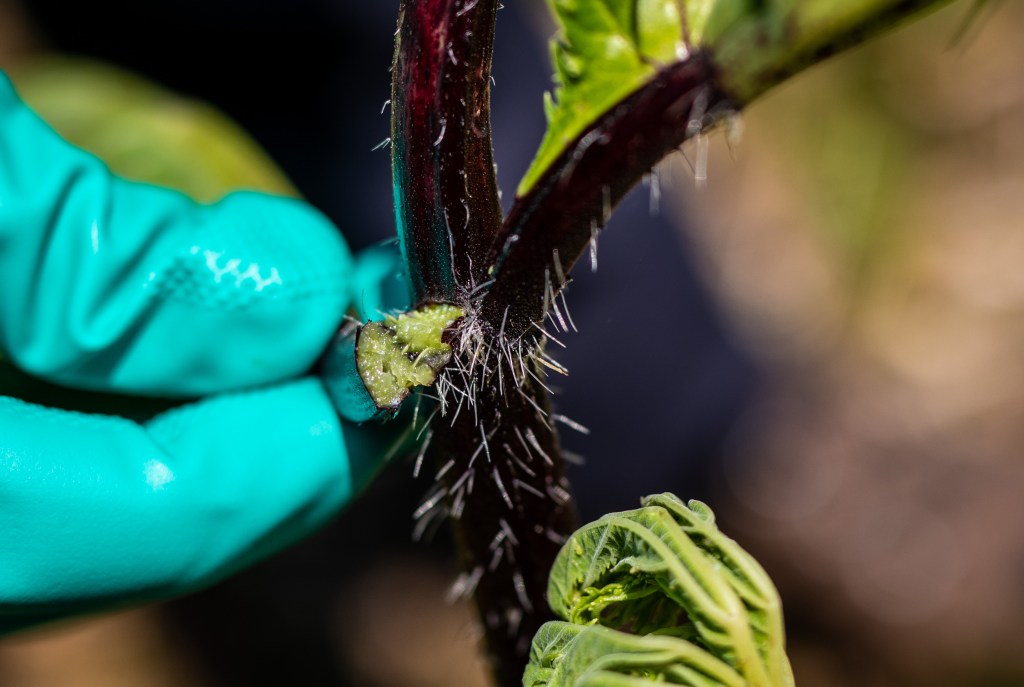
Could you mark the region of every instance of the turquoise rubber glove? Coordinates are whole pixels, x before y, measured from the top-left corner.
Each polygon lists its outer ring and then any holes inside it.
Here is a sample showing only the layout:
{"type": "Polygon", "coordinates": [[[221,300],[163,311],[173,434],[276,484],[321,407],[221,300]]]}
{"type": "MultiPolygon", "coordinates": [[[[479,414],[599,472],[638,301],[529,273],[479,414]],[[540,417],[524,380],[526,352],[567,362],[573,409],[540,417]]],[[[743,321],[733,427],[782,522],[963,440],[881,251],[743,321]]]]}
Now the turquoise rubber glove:
{"type": "Polygon", "coordinates": [[[298,201],[243,191],[205,207],[176,192],[118,179],[96,158],[67,144],[21,102],[7,78],[0,71],[0,350],[5,361],[42,380],[89,391],[184,399],[218,394],[169,411],[141,424],[119,417],[58,410],[0,395],[0,633],[101,608],[178,595],[209,584],[297,540],[325,522],[357,492],[376,467],[375,458],[345,447],[353,438],[318,379],[299,379],[324,351],[351,301],[375,308],[382,261],[373,255],[368,266],[355,264],[337,230],[318,212],[298,201]]]}

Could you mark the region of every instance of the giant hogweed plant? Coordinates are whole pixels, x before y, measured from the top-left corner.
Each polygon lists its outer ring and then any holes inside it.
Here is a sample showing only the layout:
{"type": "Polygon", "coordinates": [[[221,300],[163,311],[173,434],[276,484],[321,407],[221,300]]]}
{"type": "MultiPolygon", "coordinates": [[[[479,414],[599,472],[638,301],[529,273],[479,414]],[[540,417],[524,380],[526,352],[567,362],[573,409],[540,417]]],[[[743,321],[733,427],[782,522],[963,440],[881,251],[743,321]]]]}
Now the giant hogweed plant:
{"type": "Polygon", "coordinates": [[[489,112],[489,75],[498,0],[401,0],[393,71],[392,136],[393,185],[399,239],[411,286],[414,308],[360,328],[353,340],[356,356],[351,392],[365,397],[362,418],[394,412],[413,389],[430,386],[435,408],[423,429],[416,469],[427,459],[436,467],[436,481],[415,516],[423,521],[447,515],[452,525],[464,568],[455,588],[476,600],[497,684],[633,686],[657,681],[696,686],[779,686],[791,684],[777,593],[757,563],[717,530],[708,507],[665,495],[647,498],[640,510],[609,515],[578,532],[555,427],[562,418],[551,413],[546,376],[567,373],[549,353],[561,333],[575,328],[564,297],[572,267],[595,243],[615,204],[663,157],[737,113],[767,89],[815,62],[948,0],[548,0],[559,31],[552,44],[556,86],[545,102],[549,128],[508,214],[502,216],[493,166],[489,112]]]}

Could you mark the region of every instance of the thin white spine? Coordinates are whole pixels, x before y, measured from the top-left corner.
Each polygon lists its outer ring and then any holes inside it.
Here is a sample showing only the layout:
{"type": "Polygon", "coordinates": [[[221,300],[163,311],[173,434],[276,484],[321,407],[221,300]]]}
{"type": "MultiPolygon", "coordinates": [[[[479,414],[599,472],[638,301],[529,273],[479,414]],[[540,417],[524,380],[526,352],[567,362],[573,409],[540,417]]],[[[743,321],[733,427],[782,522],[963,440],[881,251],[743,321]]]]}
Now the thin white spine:
{"type": "Polygon", "coordinates": [[[537,497],[542,499],[546,498],[544,494],[540,491],[531,485],[521,480],[516,479],[512,482],[520,489],[524,490],[531,493],[537,497]]]}
{"type": "Polygon", "coordinates": [[[510,510],[514,510],[514,505],[502,480],[497,466],[495,466],[492,471],[493,478],[500,491],[501,495],[507,506],[510,510]]]}
{"type": "Polygon", "coordinates": [[[455,461],[454,459],[450,459],[439,469],[435,477],[435,481],[440,481],[447,472],[453,467],[454,467],[455,461]]]}
{"type": "Polygon", "coordinates": [[[552,465],[554,464],[552,459],[543,449],[533,431],[528,427],[525,432],[526,438],[535,451],[536,450],[548,465],[552,465]]]}
{"type": "Polygon", "coordinates": [[[439,488],[440,489],[435,489],[431,496],[420,505],[413,514],[413,518],[418,520],[420,518],[436,506],[446,493],[445,489],[439,488]]]}
{"type": "Polygon", "coordinates": [[[590,435],[590,429],[562,414],[553,414],[550,419],[565,425],[578,432],[584,435],[590,435]]]}
{"type": "Polygon", "coordinates": [[[525,610],[532,613],[533,607],[531,602],[526,592],[525,582],[522,574],[518,569],[512,575],[514,587],[519,600],[525,610]]]}
{"type": "Polygon", "coordinates": [[[430,442],[433,436],[433,430],[429,430],[419,448],[414,465],[413,474],[414,479],[419,477],[425,455],[430,442]]]}

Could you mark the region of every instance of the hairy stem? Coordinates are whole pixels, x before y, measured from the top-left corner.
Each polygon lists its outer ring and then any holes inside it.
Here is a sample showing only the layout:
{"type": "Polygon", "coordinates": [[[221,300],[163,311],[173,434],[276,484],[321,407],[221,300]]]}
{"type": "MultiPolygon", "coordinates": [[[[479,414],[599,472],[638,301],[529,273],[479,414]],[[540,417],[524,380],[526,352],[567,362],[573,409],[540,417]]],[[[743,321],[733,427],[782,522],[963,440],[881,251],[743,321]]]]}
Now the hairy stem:
{"type": "Polygon", "coordinates": [[[417,515],[450,514],[463,563],[462,591],[473,594],[484,622],[486,642],[499,686],[519,685],[530,638],[548,615],[544,592],[548,571],[563,538],[573,530],[574,513],[555,431],[550,427],[542,368],[551,364],[544,356],[542,325],[569,273],[621,198],[664,156],[732,110],[813,61],[878,32],[888,22],[949,0],[817,0],[769,4],[732,0],[697,0],[684,6],[682,59],[662,66],[646,83],[589,123],[517,201],[503,224],[494,180],[489,121],[489,78],[496,0],[402,0],[393,82],[393,180],[400,239],[408,264],[415,301],[448,301],[466,313],[453,338],[453,363],[438,379],[438,391],[448,412],[433,427],[430,454],[438,469],[437,486],[417,515]]]}
{"type": "Polygon", "coordinates": [[[738,110],[771,87],[811,65],[877,35],[909,17],[946,5],[952,0],[814,0],[770,4],[725,0],[694,0],[683,4],[684,58],[661,68],[650,80],[588,125],[515,203],[491,249],[490,260],[494,265],[494,282],[482,303],[482,317],[492,328],[505,318],[508,334],[518,337],[542,322],[571,269],[621,199],[655,164],[687,139],[703,132],[723,111],[738,110]]]}
{"type": "Polygon", "coordinates": [[[545,599],[548,573],[562,541],[575,529],[575,517],[556,434],[546,417],[548,404],[535,344],[528,348],[517,340],[511,348],[498,326],[487,329],[474,314],[490,265],[489,252],[502,223],[492,161],[489,116],[489,80],[496,0],[406,0],[402,1],[393,78],[393,180],[400,239],[407,260],[415,302],[442,301],[460,305],[468,315],[453,335],[454,359],[436,385],[448,412],[435,422],[430,434],[429,454],[438,471],[436,487],[416,514],[421,518],[449,514],[464,570],[459,582],[464,594],[473,596],[483,622],[486,645],[496,681],[501,687],[520,685],[532,635],[552,616],[545,599]]]}
{"type": "Polygon", "coordinates": [[[575,139],[525,196],[517,198],[492,249],[496,279],[481,303],[482,316],[490,326],[498,328],[504,318],[506,334],[515,337],[524,335],[534,323],[542,322],[555,293],[564,285],[564,278],[610,216],[612,208],[660,159],[703,129],[729,100],[713,81],[710,63],[700,52],[661,70],[648,84],[609,110],[575,139]]]}
{"type": "Polygon", "coordinates": [[[531,639],[543,623],[554,618],[546,599],[549,572],[563,542],[576,526],[575,513],[555,431],[549,424],[547,391],[522,379],[519,387],[502,394],[487,374],[480,367],[474,377],[480,388],[474,408],[463,407],[454,420],[443,419],[437,424],[431,450],[441,473],[440,488],[444,490],[464,572],[458,584],[464,594],[474,595],[483,625],[487,652],[496,683],[502,687],[520,686],[531,639]]]}
{"type": "Polygon", "coordinates": [[[457,303],[466,290],[483,281],[487,268],[486,253],[502,221],[493,164],[489,117],[490,71],[497,0],[402,0],[393,73],[392,106],[392,157],[394,194],[399,237],[408,263],[415,302],[438,301],[457,303]]]}

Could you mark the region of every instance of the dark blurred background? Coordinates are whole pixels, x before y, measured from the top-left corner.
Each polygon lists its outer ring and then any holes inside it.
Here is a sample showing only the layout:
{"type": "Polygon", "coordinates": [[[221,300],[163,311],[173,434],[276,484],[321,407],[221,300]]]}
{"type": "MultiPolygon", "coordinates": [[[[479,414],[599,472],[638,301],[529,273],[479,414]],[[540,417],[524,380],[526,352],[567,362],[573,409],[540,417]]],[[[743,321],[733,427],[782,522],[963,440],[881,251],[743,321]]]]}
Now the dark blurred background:
{"type": "MultiPolygon", "coordinates": [[[[709,500],[729,531],[762,560],[783,591],[796,676],[800,685],[1024,685],[1024,469],[1020,461],[1024,326],[1024,99],[1024,12],[1019,4],[997,4],[956,43],[968,6],[957,2],[946,11],[802,76],[757,104],[744,117],[746,133],[735,151],[713,136],[710,185],[698,194],[684,154],[670,159],[621,206],[599,244],[599,270],[576,269],[569,304],[581,332],[558,357],[571,371],[556,399],[558,410],[593,430],[589,436],[565,432],[564,444],[587,461],[571,473],[583,518],[636,506],[641,495],[662,491],[709,500]],[[619,351],[636,326],[658,323],[642,357],[625,364],[619,351]]],[[[443,602],[454,573],[450,545],[442,529],[430,542],[411,543],[411,515],[430,478],[413,479],[408,461],[398,461],[327,531],[217,587],[182,600],[0,641],[0,683],[6,687],[121,685],[362,685],[383,687],[484,684],[468,608],[443,602]]],[[[306,198],[333,219],[356,249],[393,236],[388,151],[372,149],[388,135],[389,74],[397,1],[233,0],[68,3],[57,0],[0,0],[0,67],[26,76],[41,56],[56,52],[111,61],[183,95],[213,103],[256,139],[306,198]]],[[[498,12],[492,123],[505,207],[544,132],[541,95],[550,84],[545,42],[551,31],[541,0],[522,0],[498,12]]]]}

